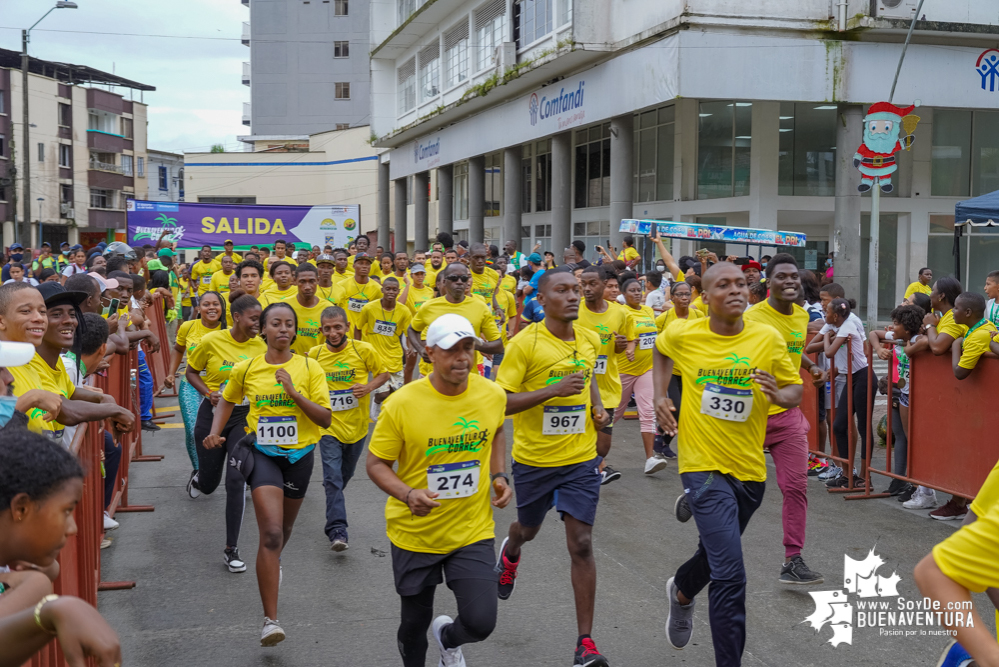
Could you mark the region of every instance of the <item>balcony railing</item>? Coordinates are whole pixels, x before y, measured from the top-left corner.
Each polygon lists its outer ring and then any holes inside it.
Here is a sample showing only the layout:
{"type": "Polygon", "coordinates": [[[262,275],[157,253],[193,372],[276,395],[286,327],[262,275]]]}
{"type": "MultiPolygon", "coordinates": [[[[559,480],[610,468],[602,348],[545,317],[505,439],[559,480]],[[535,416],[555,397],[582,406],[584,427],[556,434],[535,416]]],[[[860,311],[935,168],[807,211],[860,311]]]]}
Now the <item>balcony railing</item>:
{"type": "Polygon", "coordinates": [[[243,45],[249,46],[250,42],[250,22],[242,22],[242,38],[241,40],[243,45]]]}
{"type": "Polygon", "coordinates": [[[242,84],[249,86],[250,84],[251,65],[250,62],[245,62],[245,60],[242,64],[242,84]]]}
{"type": "Polygon", "coordinates": [[[132,176],[131,170],[119,165],[93,160],[89,160],[89,168],[96,170],[116,173],[128,176],[132,176]]]}

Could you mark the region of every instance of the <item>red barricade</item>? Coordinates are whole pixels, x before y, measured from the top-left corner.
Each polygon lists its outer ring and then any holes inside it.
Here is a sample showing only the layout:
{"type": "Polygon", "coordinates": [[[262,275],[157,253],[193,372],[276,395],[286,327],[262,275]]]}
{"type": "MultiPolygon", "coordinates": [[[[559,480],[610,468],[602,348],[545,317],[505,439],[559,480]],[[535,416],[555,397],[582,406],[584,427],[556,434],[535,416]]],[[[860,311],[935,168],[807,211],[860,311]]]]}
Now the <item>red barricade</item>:
{"type": "MultiPolygon", "coordinates": [[[[157,353],[151,353],[146,346],[147,360],[154,379],[154,396],[179,396],[176,383],[172,389],[165,387],[164,382],[170,367],[171,352],[174,343],[168,332],[164,310],[164,299],[157,295],[153,300],[153,305],[145,311],[146,316],[152,321],[152,330],[159,340],[160,347],[157,353]]],[[[156,415],[154,419],[162,419],[173,415],[156,415]]]]}

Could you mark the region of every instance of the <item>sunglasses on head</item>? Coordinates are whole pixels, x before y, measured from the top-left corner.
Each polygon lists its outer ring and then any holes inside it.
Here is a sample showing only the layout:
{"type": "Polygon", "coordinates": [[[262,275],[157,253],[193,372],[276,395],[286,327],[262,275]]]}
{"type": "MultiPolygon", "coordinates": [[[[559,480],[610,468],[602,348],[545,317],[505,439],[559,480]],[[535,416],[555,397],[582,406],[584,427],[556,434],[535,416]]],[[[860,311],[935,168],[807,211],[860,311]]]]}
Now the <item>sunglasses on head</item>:
{"type": "Polygon", "coordinates": [[[445,279],[452,282],[467,282],[470,280],[470,276],[466,275],[452,275],[445,278],[445,279]]]}

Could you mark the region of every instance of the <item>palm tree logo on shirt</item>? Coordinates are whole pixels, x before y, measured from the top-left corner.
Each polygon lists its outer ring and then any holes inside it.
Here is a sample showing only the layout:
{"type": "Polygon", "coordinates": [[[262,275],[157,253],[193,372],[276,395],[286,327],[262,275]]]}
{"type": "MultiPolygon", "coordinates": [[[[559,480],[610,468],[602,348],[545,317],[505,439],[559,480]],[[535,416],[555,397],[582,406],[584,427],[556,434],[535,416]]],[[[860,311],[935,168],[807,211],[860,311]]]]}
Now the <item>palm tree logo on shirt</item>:
{"type": "Polygon", "coordinates": [[[469,420],[459,416],[458,421],[451,425],[461,427],[461,433],[458,438],[458,442],[454,442],[452,438],[444,438],[445,442],[429,448],[424,455],[427,456],[444,451],[465,452],[478,452],[484,445],[488,436],[488,431],[483,431],[481,437],[476,441],[466,441],[466,436],[480,431],[481,427],[477,420],[469,420]]]}
{"type": "Polygon", "coordinates": [[[597,323],[594,327],[599,334],[601,339],[601,344],[603,345],[607,344],[610,340],[612,332],[609,327],[602,323],[597,323]]]}
{"type": "Polygon", "coordinates": [[[333,369],[348,369],[350,368],[348,364],[342,361],[337,360],[333,365],[333,369]]]}
{"type": "Polygon", "coordinates": [[[799,339],[803,338],[803,334],[797,331],[793,331],[789,333],[793,338],[798,339],[799,339]]]}
{"type": "Polygon", "coordinates": [[[732,362],[736,366],[742,366],[749,367],[749,357],[742,357],[734,353],[726,357],[725,360],[732,362]]]}

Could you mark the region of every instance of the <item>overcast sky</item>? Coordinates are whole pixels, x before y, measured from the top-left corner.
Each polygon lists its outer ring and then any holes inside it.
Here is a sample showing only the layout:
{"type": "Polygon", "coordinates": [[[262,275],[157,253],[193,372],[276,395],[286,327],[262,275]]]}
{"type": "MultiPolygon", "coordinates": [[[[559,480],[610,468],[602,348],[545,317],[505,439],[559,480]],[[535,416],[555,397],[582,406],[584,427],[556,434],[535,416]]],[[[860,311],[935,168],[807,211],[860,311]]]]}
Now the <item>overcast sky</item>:
{"type": "MultiPolygon", "coordinates": [[[[209,150],[212,144],[222,143],[230,150],[243,150],[235,136],[249,133],[250,128],[241,124],[243,102],[248,102],[250,89],[241,84],[242,62],[249,60],[249,48],[241,44],[242,21],[249,21],[249,9],[238,0],[170,0],[162,3],[149,0],[76,0],[79,9],[55,9],[31,34],[30,55],[43,59],[85,65],[156,87],[157,91],[144,93],[144,102],[149,105],[149,148],[179,152],[209,150]]],[[[29,27],[55,4],[55,0],[0,0],[0,47],[20,51],[20,29],[29,27]]],[[[128,89],[116,88],[116,92],[129,96],[128,89]]]]}

